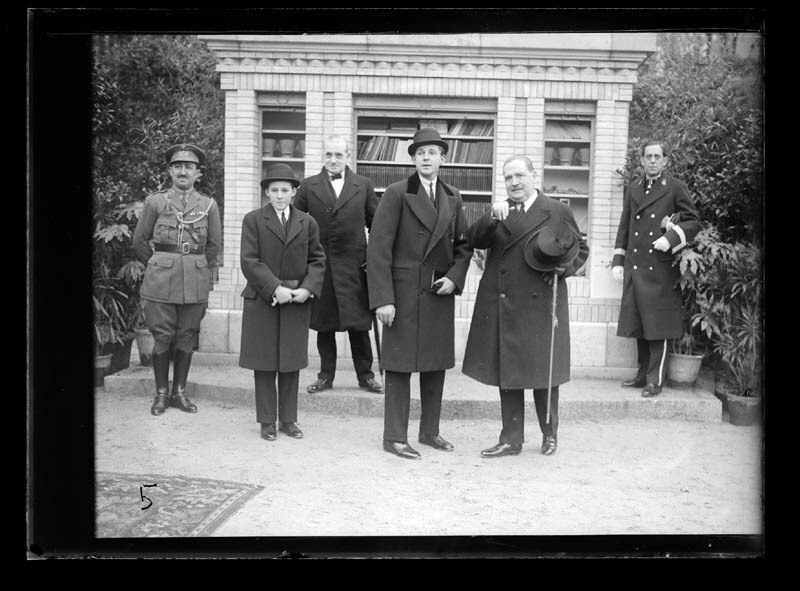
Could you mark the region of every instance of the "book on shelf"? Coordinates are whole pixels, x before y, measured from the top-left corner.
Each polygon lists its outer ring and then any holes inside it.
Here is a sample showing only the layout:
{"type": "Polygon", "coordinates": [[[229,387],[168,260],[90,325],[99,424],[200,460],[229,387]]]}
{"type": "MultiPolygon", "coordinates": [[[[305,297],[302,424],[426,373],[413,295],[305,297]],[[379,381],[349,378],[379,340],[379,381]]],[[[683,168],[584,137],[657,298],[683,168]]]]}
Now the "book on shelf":
{"type": "Polygon", "coordinates": [[[440,119],[421,119],[419,125],[420,129],[423,128],[432,128],[441,134],[448,134],[448,124],[446,120],[440,119]]]}
{"type": "MultiPolygon", "coordinates": [[[[492,192],[492,169],[448,168],[439,169],[439,176],[443,181],[456,187],[461,191],[474,192],[492,192]]],[[[414,173],[415,169],[413,165],[386,164],[372,163],[362,163],[357,166],[358,173],[371,179],[375,187],[384,188],[396,182],[406,179],[414,173]]]]}

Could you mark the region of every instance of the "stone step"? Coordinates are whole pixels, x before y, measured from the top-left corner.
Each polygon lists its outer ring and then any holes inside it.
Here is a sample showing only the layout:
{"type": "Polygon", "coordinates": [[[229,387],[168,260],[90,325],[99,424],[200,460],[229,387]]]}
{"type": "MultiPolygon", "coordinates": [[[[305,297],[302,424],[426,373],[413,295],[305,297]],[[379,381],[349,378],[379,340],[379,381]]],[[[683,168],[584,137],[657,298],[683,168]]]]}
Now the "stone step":
{"type": "MultiPolygon", "coordinates": [[[[620,381],[629,376],[629,369],[624,374],[607,368],[573,368],[571,381],[561,386],[559,410],[561,420],[609,420],[629,418],[671,419],[716,422],[722,421],[722,403],[713,393],[713,374],[704,370],[693,389],[679,389],[666,387],[658,397],[647,399],[641,397],[638,389],[621,388],[620,381]]],[[[202,408],[203,401],[212,401],[235,405],[254,406],[253,371],[237,367],[237,355],[195,353],[187,385],[187,394],[202,408]]],[[[370,393],[358,388],[356,375],[352,368],[337,370],[333,389],[309,395],[305,388],[317,378],[316,366],[301,370],[297,410],[302,411],[377,417],[384,415],[383,395],[370,393]]],[[[500,406],[497,388],[481,384],[461,373],[460,366],[447,371],[443,396],[442,419],[475,419],[500,420],[500,406]]],[[[105,377],[105,390],[122,395],[141,396],[144,403],[152,398],[154,386],[152,368],[140,366],[133,356],[129,369],[105,377]]],[[[411,376],[411,419],[418,419],[420,406],[418,377],[411,376]]],[[[531,390],[526,390],[526,415],[535,422],[535,412],[531,390]]]]}

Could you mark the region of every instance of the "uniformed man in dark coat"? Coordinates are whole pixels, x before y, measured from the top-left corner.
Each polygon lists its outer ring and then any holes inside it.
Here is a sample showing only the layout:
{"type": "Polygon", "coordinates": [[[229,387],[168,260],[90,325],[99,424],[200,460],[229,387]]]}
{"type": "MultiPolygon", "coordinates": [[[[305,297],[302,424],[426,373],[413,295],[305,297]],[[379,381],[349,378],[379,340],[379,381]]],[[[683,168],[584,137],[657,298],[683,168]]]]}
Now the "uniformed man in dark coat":
{"type": "Polygon", "coordinates": [[[467,230],[467,238],[474,248],[489,249],[485,267],[478,289],[462,367],[463,373],[485,384],[498,386],[501,404],[502,430],[496,445],[482,452],[482,457],[489,458],[519,454],[524,440],[524,389],[532,389],[538,420],[543,436],[541,451],[547,455],[555,453],[557,444],[559,385],[570,380],[570,346],[568,292],[565,278],[575,274],[587,260],[589,249],[568,206],[539,192],[535,187],[535,172],[530,158],[515,155],[502,166],[509,200],[494,202],[490,209],[467,230]],[[556,289],[556,327],[553,346],[552,383],[550,377],[553,289],[554,276],[558,282],[556,289]],[[547,412],[548,387],[551,383],[550,421],[547,412]]]}
{"type": "Polygon", "coordinates": [[[685,183],[665,173],[668,158],[663,141],[648,141],[641,147],[641,161],[645,176],[632,182],[625,190],[622,212],[615,243],[612,272],[616,280],[623,283],[623,288],[617,336],[637,338],[638,370],[634,379],[623,382],[624,387],[643,388],[641,396],[652,397],[661,393],[666,373],[667,340],[683,337],[682,296],[678,285],[679,271],[673,264],[674,254],[691,242],[700,229],[699,215],[685,183]]]}
{"type": "Polygon", "coordinates": [[[280,421],[279,430],[296,439],[304,436],[297,423],[297,407],[299,370],[308,366],[308,336],[311,313],[310,299],[320,295],[324,275],[325,255],[319,239],[318,225],[311,216],[292,207],[290,203],[299,183],[288,164],[278,163],[269,167],[261,184],[270,200],[266,205],[245,215],[242,222],[241,249],[241,270],[248,282],[242,292],[243,310],[239,366],[254,370],[256,419],[260,423],[261,437],[269,442],[276,439],[276,421],[280,421]]]}
{"type": "Polygon", "coordinates": [[[440,450],[451,451],[454,447],[438,434],[445,370],[454,366],[454,318],[455,296],[462,291],[473,251],[463,235],[467,227],[461,195],[457,189],[438,178],[438,170],[445,157],[448,145],[433,128],[424,128],[417,131],[408,150],[417,169],[412,176],[389,186],[381,198],[370,233],[367,254],[367,271],[370,305],[383,325],[381,366],[385,371],[385,404],[383,446],[386,451],[407,459],[418,459],[421,455],[407,443],[410,402],[410,373],[420,373],[421,415],[418,441],[440,450]]]}
{"type": "Polygon", "coordinates": [[[155,399],[151,409],[152,415],[161,415],[169,405],[189,413],[197,412],[197,407],[186,395],[186,386],[194,345],[206,307],[221,243],[221,226],[218,205],[214,199],[197,191],[193,185],[201,177],[206,158],[202,149],[190,144],[178,144],[168,149],[165,156],[172,182],[170,187],[147,197],[134,233],[133,246],[140,259],[147,264],[141,292],[146,321],[155,341],[152,359],[156,389],[155,399]],[[175,349],[172,390],[169,396],[168,381],[171,343],[174,339],[175,349]]]}
{"type": "Polygon", "coordinates": [[[369,306],[365,268],[367,240],[366,230],[370,229],[377,204],[371,180],[355,173],[347,166],[351,155],[349,139],[341,135],[333,135],[326,139],[324,145],[324,168],[320,173],[306,179],[300,184],[293,202],[295,208],[311,215],[319,225],[320,239],[326,254],[326,270],[321,296],[312,302],[311,328],[317,332],[317,346],[321,361],[318,380],[306,388],[310,394],[331,388],[335,377],[337,358],[336,332],[347,331],[359,387],[378,394],[383,390],[372,369],[373,357],[369,333],[372,317],[369,306]]]}

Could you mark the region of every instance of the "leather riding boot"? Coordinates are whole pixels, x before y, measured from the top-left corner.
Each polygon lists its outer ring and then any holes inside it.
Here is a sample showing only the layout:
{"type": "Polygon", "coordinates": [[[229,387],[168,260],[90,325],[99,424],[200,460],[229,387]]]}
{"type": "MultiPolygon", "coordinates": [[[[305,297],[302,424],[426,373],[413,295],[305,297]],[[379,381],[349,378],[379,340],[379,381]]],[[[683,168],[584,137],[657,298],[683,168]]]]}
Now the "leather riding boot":
{"type": "Polygon", "coordinates": [[[154,401],[151,407],[151,414],[156,415],[160,415],[164,413],[168,405],[169,385],[169,366],[170,362],[169,355],[169,350],[158,353],[153,353],[152,358],[152,364],[154,373],[156,389],[156,393],[154,401]]]}
{"type": "Polygon", "coordinates": [[[197,412],[197,408],[195,404],[190,401],[186,395],[186,383],[191,363],[192,353],[177,349],[175,352],[174,363],[172,392],[170,399],[170,406],[177,408],[185,412],[193,413],[197,412]]]}

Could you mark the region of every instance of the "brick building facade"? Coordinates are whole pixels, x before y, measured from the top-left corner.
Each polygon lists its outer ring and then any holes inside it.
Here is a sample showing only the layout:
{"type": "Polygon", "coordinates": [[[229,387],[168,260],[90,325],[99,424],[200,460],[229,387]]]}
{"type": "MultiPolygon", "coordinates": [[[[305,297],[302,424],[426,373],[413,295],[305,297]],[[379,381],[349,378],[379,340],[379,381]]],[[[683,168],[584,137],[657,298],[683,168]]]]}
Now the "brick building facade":
{"type": "MultiPolygon", "coordinates": [[[[462,141],[465,154],[477,144],[488,146],[486,153],[449,164],[473,216],[493,199],[505,199],[502,162],[516,153],[530,156],[545,191],[552,190],[571,203],[592,251],[583,276],[569,278],[573,366],[598,370],[635,367],[635,343],[615,336],[621,289],[611,278],[610,262],[624,191],[617,173],[625,164],[630,103],[639,65],[656,47],[655,33],[586,33],[574,34],[357,35],[200,35],[217,57],[225,99],[225,205],[223,262],[201,330],[201,351],[238,354],[241,323],[241,292],[246,282],[239,267],[239,247],[242,217],[261,204],[260,182],[265,164],[283,157],[302,179],[320,171],[324,137],[335,132],[353,137],[353,167],[363,175],[377,170],[397,174],[411,163],[370,156],[371,140],[395,136],[394,142],[403,140],[398,129],[409,121],[442,123],[443,135],[460,121],[483,122],[483,135],[451,135],[452,142],[462,141]],[[550,160],[552,151],[567,146],[571,155],[583,148],[583,161],[561,162],[550,160]],[[271,151],[274,138],[294,138],[294,152],[279,153],[271,151]],[[471,178],[486,183],[470,192],[471,178]]],[[[460,363],[481,271],[474,263],[463,295],[456,300],[456,355],[460,363]]],[[[309,355],[316,357],[315,338],[310,338],[309,355]]],[[[340,354],[349,351],[341,332],[340,354]]]]}

